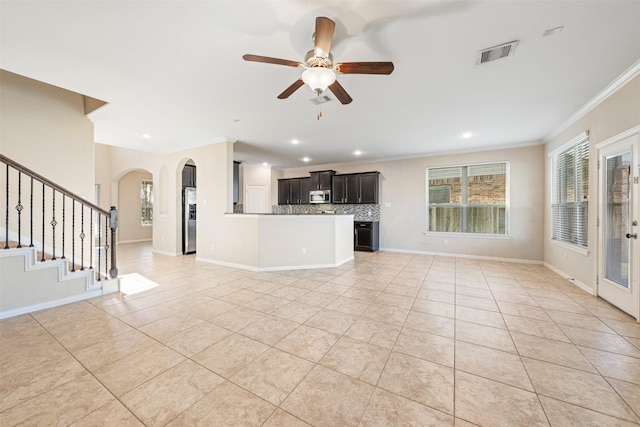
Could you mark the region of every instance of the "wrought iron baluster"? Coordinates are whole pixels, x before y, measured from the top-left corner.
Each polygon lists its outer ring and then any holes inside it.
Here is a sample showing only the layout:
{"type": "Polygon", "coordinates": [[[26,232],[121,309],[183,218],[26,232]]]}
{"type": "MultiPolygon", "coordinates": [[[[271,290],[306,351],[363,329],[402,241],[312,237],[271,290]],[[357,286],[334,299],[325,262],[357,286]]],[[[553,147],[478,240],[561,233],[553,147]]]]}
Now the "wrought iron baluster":
{"type": "Polygon", "coordinates": [[[5,224],[5,245],[4,249],[9,249],[9,212],[9,166],[7,163],[6,168],[6,201],[5,224]]]}
{"type": "Polygon", "coordinates": [[[81,232],[79,238],[80,236],[81,242],[81,266],[80,270],[84,272],[84,239],[86,236],[84,232],[84,204],[81,204],[81,232]]]}
{"type": "Polygon", "coordinates": [[[56,247],[55,243],[56,233],[56,228],[57,222],[55,218],[55,205],[56,193],[55,189],[52,189],[52,220],[50,223],[52,227],[52,260],[56,260],[56,247]]]}
{"type": "Polygon", "coordinates": [[[65,212],[66,204],[65,195],[63,192],[62,197],[62,254],[61,259],[66,259],[65,254],[65,230],[66,226],[65,221],[65,212]]]}
{"type": "Polygon", "coordinates": [[[45,185],[46,184],[42,183],[42,245],[41,262],[45,262],[45,207],[45,185]]]}
{"type": "Polygon", "coordinates": [[[108,219],[105,215],[105,279],[109,278],[108,273],[108,260],[109,242],[108,235],[109,237],[108,228],[109,230],[108,223],[108,219]]]}
{"type": "Polygon", "coordinates": [[[76,224],[75,217],[75,199],[72,198],[72,267],[71,271],[73,272],[77,271],[75,269],[75,222],[76,224]]]}
{"type": "Polygon", "coordinates": [[[18,202],[15,208],[17,210],[18,216],[18,241],[17,248],[22,248],[21,241],[21,213],[23,209],[23,207],[21,201],[21,177],[22,173],[18,170],[18,202]]]}
{"type": "Polygon", "coordinates": [[[101,242],[102,232],[101,227],[102,229],[102,215],[98,215],[98,281],[100,281],[100,264],[101,266],[100,256],[102,251],[102,247],[100,246],[101,242]]]}
{"type": "Polygon", "coordinates": [[[116,250],[116,243],[115,245],[116,237],[116,231],[118,220],[118,214],[115,206],[111,206],[108,218],[109,218],[109,223],[111,234],[111,243],[113,247],[111,249],[110,268],[109,272],[112,279],[118,277],[117,261],[116,250]]]}
{"type": "MultiPolygon", "coordinates": [[[[94,212],[92,208],[90,210],[90,231],[91,235],[90,246],[90,255],[89,253],[90,258],[89,269],[93,269],[93,253],[95,245],[94,225],[93,222],[94,212]]],[[[99,226],[98,229],[99,231],[99,226]]]]}
{"type": "Polygon", "coordinates": [[[33,210],[34,212],[33,203],[33,198],[34,186],[33,188],[34,179],[35,178],[31,177],[30,182],[30,243],[29,247],[34,247],[33,240],[34,235],[33,226],[33,210]]]}

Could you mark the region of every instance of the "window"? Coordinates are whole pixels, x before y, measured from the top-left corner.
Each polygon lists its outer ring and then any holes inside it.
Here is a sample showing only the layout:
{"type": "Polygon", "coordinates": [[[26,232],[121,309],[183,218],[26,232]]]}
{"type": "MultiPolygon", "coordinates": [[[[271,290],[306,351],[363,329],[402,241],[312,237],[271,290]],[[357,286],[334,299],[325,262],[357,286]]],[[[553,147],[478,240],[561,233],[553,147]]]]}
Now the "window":
{"type": "Polygon", "coordinates": [[[153,219],[153,182],[150,180],[141,180],[141,225],[152,225],[153,219]]]}
{"type": "Polygon", "coordinates": [[[551,153],[552,159],[552,240],[588,248],[588,184],[589,146],[588,133],[583,133],[555,152],[551,153]]]}
{"type": "Polygon", "coordinates": [[[491,163],[459,166],[427,168],[427,231],[434,232],[468,233],[479,234],[506,235],[508,231],[507,187],[508,183],[508,162],[491,163]]]}

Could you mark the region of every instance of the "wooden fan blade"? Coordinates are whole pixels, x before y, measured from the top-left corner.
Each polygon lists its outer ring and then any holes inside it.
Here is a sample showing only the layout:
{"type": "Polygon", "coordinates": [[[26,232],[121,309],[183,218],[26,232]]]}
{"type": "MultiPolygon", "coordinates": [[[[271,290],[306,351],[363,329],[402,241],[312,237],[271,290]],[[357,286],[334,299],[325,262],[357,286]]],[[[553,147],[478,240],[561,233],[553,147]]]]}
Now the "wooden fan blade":
{"type": "Polygon", "coordinates": [[[317,56],[325,58],[329,55],[330,50],[335,27],[335,22],[328,18],[324,17],[316,17],[316,26],[314,38],[315,44],[314,51],[317,56]]]}
{"type": "Polygon", "coordinates": [[[298,89],[305,84],[302,80],[303,79],[299,79],[296,81],[281,93],[277,98],[280,99],[286,99],[298,89]]]}
{"type": "Polygon", "coordinates": [[[282,59],[263,56],[248,54],[243,55],[243,60],[254,62],[268,63],[273,64],[294,67],[303,66],[300,62],[282,59]]]}
{"type": "Polygon", "coordinates": [[[388,75],[392,73],[394,69],[394,66],[392,62],[350,62],[346,63],[340,63],[335,65],[335,70],[340,73],[345,74],[379,74],[388,75]]]}
{"type": "Polygon", "coordinates": [[[338,81],[337,80],[328,87],[331,91],[338,99],[342,104],[348,104],[352,102],[352,98],[350,96],[338,81]]]}

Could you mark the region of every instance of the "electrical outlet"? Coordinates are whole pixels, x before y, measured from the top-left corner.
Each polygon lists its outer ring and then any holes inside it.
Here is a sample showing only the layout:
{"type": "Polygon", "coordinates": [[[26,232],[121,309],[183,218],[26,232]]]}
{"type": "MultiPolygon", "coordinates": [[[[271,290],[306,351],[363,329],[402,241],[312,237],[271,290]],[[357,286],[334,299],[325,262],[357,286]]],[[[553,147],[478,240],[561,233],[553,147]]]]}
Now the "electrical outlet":
{"type": "Polygon", "coordinates": [[[213,243],[211,243],[211,249],[214,250],[215,248],[215,244],[213,243]]]}
{"type": "Polygon", "coordinates": [[[448,243],[448,239],[444,239],[443,243],[445,244],[443,245],[447,245],[448,243]]]}
{"type": "Polygon", "coordinates": [[[306,248],[302,248],[301,251],[301,252],[304,256],[305,254],[306,256],[307,250],[306,248]]]}

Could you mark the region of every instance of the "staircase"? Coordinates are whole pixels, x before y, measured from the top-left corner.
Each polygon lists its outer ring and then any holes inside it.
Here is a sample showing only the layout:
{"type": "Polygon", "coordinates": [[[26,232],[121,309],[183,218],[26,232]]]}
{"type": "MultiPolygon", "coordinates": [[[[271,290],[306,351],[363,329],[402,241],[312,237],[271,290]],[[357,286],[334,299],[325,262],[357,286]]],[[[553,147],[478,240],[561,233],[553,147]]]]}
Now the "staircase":
{"type": "Polygon", "coordinates": [[[117,212],[114,207],[107,211],[91,203],[1,154],[0,163],[5,168],[0,175],[0,182],[5,189],[5,197],[1,199],[4,216],[4,227],[0,227],[0,261],[0,319],[119,291],[115,246],[109,243],[114,241],[117,224],[117,212]]]}

